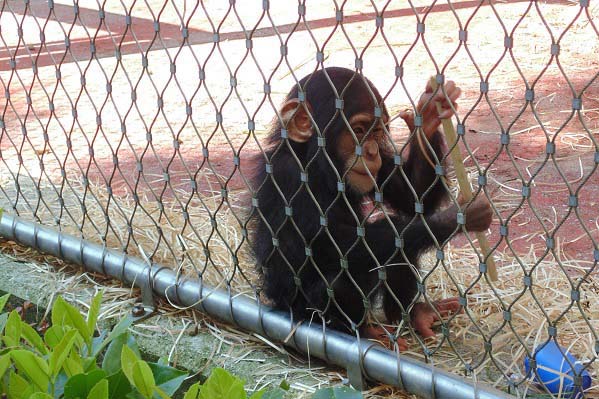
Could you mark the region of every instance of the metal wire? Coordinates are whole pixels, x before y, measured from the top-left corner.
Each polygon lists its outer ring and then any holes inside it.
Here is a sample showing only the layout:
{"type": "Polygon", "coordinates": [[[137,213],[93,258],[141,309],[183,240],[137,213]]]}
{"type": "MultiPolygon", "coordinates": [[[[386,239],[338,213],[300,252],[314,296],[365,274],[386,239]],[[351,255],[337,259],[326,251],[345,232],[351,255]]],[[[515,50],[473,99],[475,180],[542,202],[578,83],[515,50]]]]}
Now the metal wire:
{"type": "MultiPolygon", "coordinates": [[[[264,139],[272,121],[283,121],[279,106],[285,94],[307,74],[337,64],[355,69],[357,81],[369,77],[378,86],[393,121],[383,131],[393,154],[395,172],[407,180],[409,202],[420,207],[433,188],[417,193],[401,165],[409,155],[409,144],[422,134],[417,95],[430,75],[455,80],[464,87],[463,102],[455,112],[458,140],[446,146],[464,148],[475,193],[490,200],[496,222],[490,231],[491,251],[509,278],[501,284],[489,281],[485,259],[469,233],[451,242],[437,242],[422,271],[411,264],[402,245],[404,232],[390,228],[405,266],[379,262],[363,236],[370,215],[351,213],[356,229],[353,246],[345,252],[334,242],[341,266],[333,279],[324,275],[312,252],[315,238],[300,232],[292,200],[304,189],[320,215],[320,234],[334,240],[327,222],[330,208],[350,203],[343,186],[347,174],[337,170],[323,140],[332,128],[333,120],[317,131],[322,144],[318,153],[304,164],[295,156],[304,184],[318,159],[338,176],[338,193],[333,203],[324,208],[307,183],[289,198],[280,190],[287,222],[297,231],[307,256],[301,267],[286,261],[302,296],[300,271],[314,268],[326,284],[327,308],[340,308],[332,285],[344,277],[358,288],[367,313],[361,323],[380,324],[392,340],[408,336],[431,368],[378,348],[373,350],[330,331],[320,336],[313,330],[312,354],[318,338],[338,348],[318,355],[350,369],[351,374],[364,368],[370,378],[392,383],[428,397],[453,397],[449,385],[461,380],[433,370],[443,367],[485,380],[520,396],[536,385],[537,369],[526,372],[521,361],[545,342],[562,343],[576,331],[575,349],[583,360],[582,368],[594,376],[599,348],[597,316],[588,300],[597,289],[595,280],[599,251],[595,198],[599,157],[597,113],[599,74],[595,57],[599,48],[598,9],[587,0],[560,3],[531,1],[359,1],[235,2],[144,0],[48,2],[17,0],[0,3],[0,203],[13,216],[3,218],[3,234],[12,238],[15,222],[32,230],[25,243],[44,250],[57,240],[51,252],[64,258],[63,233],[75,234],[82,255],[91,241],[120,252],[102,253],[93,270],[125,277],[143,263],[110,263],[107,259],[136,256],[146,264],[165,265],[149,274],[156,293],[166,294],[168,284],[179,285],[191,275],[201,287],[188,295],[201,295],[205,286],[224,287],[216,296],[229,304],[208,312],[255,331],[267,330],[272,316],[257,317],[238,293],[260,298],[260,284],[249,245],[256,217],[264,217],[250,181],[256,159],[265,159],[268,167],[276,153],[291,148],[288,140],[282,140],[269,160],[264,139]],[[394,327],[384,323],[375,306],[381,290],[392,292],[384,276],[387,267],[402,267],[418,279],[418,294],[409,305],[399,303],[405,318],[394,327]],[[441,293],[457,296],[466,313],[442,321],[437,342],[424,341],[409,324],[409,311],[419,302],[434,303],[441,293]],[[382,281],[372,293],[359,289],[355,276],[342,264],[349,251],[364,244],[382,281]],[[417,124],[413,132],[401,127],[399,103],[413,111],[417,124]],[[559,288],[538,284],[549,273],[561,281],[559,288]],[[336,359],[343,347],[353,347],[351,361],[336,359]],[[522,328],[533,315],[542,321],[536,330],[522,328]],[[555,291],[557,304],[549,309],[543,294],[555,291]],[[455,265],[465,264],[475,272],[463,277],[455,265]],[[32,227],[24,219],[61,231],[54,237],[46,227],[32,227]],[[419,364],[405,374],[402,364],[419,364]],[[252,313],[254,325],[244,325],[252,313]]],[[[449,152],[437,158],[429,143],[423,143],[453,204],[458,204],[446,165],[449,152]]],[[[491,389],[465,387],[458,397],[502,397],[491,389]]],[[[268,226],[274,243],[271,257],[286,256],[278,241],[282,226],[268,226]]],[[[358,163],[363,143],[351,128],[342,106],[337,112],[355,140],[358,163]]],[[[326,77],[341,102],[347,86],[339,91],[326,77]]],[[[69,260],[83,263],[73,246],[69,260]]],[[[580,369],[572,378],[578,387],[583,383],[580,369]]],[[[421,213],[415,213],[411,224],[426,221],[421,213]]],[[[378,109],[383,109],[371,89],[367,89],[378,109]]],[[[381,196],[388,180],[374,190],[381,196]]],[[[286,325],[280,314],[272,323],[286,325]]]]}
{"type": "Polygon", "coordinates": [[[328,361],[332,364],[347,368],[359,357],[366,375],[381,382],[398,385],[400,380],[406,381],[403,388],[424,398],[434,398],[477,397],[483,399],[511,398],[512,396],[481,384],[477,385],[461,377],[433,368],[422,362],[396,353],[366,340],[356,341],[354,337],[306,323],[297,327],[287,313],[273,310],[244,296],[232,296],[227,292],[210,288],[196,279],[182,279],[170,269],[159,265],[148,266],[143,260],[125,256],[122,252],[106,250],[106,248],[9,215],[3,215],[0,225],[0,234],[15,241],[82,266],[93,272],[100,272],[119,279],[128,284],[140,286],[143,290],[149,287],[159,296],[165,295],[178,304],[195,308],[212,316],[234,323],[247,330],[263,334],[278,341],[288,341],[287,345],[328,361]],[[151,286],[145,286],[141,283],[147,275],[151,275],[151,286]]]}

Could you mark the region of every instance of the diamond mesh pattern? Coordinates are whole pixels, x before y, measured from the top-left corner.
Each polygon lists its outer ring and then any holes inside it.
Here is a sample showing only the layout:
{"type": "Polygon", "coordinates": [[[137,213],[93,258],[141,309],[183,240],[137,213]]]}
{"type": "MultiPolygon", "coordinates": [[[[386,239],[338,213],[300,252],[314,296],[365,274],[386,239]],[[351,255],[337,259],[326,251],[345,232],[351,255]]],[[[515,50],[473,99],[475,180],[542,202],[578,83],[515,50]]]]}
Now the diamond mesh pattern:
{"type": "MultiPolygon", "coordinates": [[[[499,282],[491,282],[474,234],[456,235],[423,257],[423,271],[404,265],[418,280],[418,292],[399,326],[387,326],[376,312],[376,291],[362,292],[361,302],[368,311],[361,323],[382,324],[393,342],[399,336],[409,337],[411,348],[433,364],[491,382],[520,394],[533,387],[534,372],[526,373],[521,360],[550,339],[576,352],[588,373],[595,374],[599,347],[596,272],[599,259],[597,206],[599,109],[599,8],[590,2],[484,1],[367,1],[273,2],[129,0],[56,2],[11,0],[0,3],[0,200],[5,210],[170,267],[236,293],[260,297],[260,286],[249,244],[254,223],[250,215],[261,217],[251,179],[255,157],[267,157],[264,138],[274,117],[280,119],[279,105],[290,88],[314,70],[335,65],[353,68],[376,83],[393,120],[384,133],[390,139],[398,171],[408,180],[401,167],[414,132],[409,132],[397,117],[404,108],[415,110],[421,90],[430,76],[455,80],[464,90],[455,118],[459,140],[446,144],[462,148],[475,195],[488,197],[495,217],[488,237],[499,269],[499,282]],[[466,312],[441,321],[436,341],[425,341],[410,327],[408,311],[418,302],[431,302],[447,296],[458,296],[466,312]]],[[[327,280],[327,307],[337,307],[333,285],[338,278],[347,278],[359,288],[343,261],[348,251],[336,246],[341,263],[337,275],[327,280]]],[[[302,235],[295,221],[301,217],[288,202],[284,211],[306,247],[306,268],[319,269],[318,261],[311,256],[311,241],[302,235]]],[[[319,210],[321,233],[334,240],[327,223],[327,209],[310,193],[319,210]]],[[[452,168],[437,176],[457,200],[452,168]]],[[[365,217],[355,214],[355,245],[363,241],[365,217]]],[[[385,277],[385,268],[371,252],[383,289],[390,290],[385,277]]],[[[340,174],[337,202],[348,201],[340,174]]],[[[403,253],[402,232],[396,231],[396,253],[403,253]]],[[[413,191],[411,200],[418,206],[427,197],[413,191]]],[[[323,145],[321,151],[331,169],[336,168],[323,145]]],[[[271,227],[273,242],[277,241],[277,226],[271,227]]],[[[284,255],[275,244],[272,254],[284,255]]],[[[289,273],[301,274],[289,264],[289,273]]],[[[432,162],[449,160],[449,154],[432,162]]],[[[587,397],[598,394],[592,387],[587,397]]],[[[354,136],[359,153],[361,142],[354,136]]]]}

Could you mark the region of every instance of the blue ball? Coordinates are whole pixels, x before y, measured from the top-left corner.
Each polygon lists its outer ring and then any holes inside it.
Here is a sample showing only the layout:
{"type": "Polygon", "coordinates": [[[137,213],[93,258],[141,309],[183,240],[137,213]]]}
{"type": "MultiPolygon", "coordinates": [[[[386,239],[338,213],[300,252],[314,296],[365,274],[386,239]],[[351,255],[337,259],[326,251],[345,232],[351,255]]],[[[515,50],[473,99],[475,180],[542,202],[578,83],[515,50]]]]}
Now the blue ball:
{"type": "Polygon", "coordinates": [[[530,367],[530,360],[528,356],[524,360],[525,368],[527,375],[532,374],[535,382],[542,384],[553,394],[562,393],[562,398],[577,399],[583,397],[582,391],[588,389],[591,384],[591,377],[582,364],[564,348],[559,346],[552,340],[544,344],[535,351],[534,358],[537,364],[536,373],[530,367]],[[582,390],[580,387],[576,388],[574,382],[574,376],[580,376],[582,380],[582,390]]]}

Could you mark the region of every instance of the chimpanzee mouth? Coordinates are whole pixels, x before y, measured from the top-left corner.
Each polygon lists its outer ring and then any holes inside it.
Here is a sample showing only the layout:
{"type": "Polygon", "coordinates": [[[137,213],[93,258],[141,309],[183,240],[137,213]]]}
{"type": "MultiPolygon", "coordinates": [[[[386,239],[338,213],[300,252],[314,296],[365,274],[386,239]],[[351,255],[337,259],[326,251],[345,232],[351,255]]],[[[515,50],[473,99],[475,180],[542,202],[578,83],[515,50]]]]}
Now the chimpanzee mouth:
{"type": "Polygon", "coordinates": [[[376,175],[371,173],[372,172],[364,171],[360,171],[353,169],[350,171],[358,175],[367,177],[371,177],[376,178],[376,175]]]}

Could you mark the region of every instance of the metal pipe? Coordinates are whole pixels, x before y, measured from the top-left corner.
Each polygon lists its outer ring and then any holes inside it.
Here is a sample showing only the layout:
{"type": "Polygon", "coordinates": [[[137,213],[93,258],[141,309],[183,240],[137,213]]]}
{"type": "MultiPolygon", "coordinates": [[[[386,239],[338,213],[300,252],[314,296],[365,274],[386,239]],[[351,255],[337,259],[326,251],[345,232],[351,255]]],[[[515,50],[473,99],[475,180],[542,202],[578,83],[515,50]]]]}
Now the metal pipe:
{"type": "Polygon", "coordinates": [[[18,217],[4,213],[0,222],[0,236],[82,266],[87,270],[108,275],[133,285],[142,286],[149,276],[154,293],[165,296],[183,306],[190,306],[210,315],[281,342],[296,349],[349,370],[362,370],[367,378],[392,385],[403,387],[408,392],[426,398],[449,398],[509,399],[514,397],[484,384],[476,384],[459,376],[435,368],[420,361],[401,355],[365,340],[358,341],[355,337],[325,328],[304,323],[295,329],[289,314],[271,309],[245,296],[233,296],[224,291],[210,288],[203,284],[199,280],[177,275],[172,269],[158,265],[149,265],[141,260],[38,224],[22,220],[18,217]]]}

